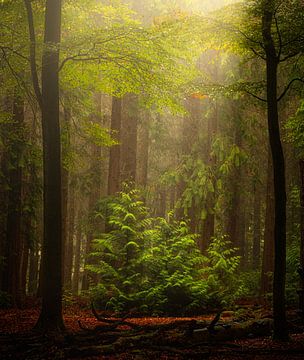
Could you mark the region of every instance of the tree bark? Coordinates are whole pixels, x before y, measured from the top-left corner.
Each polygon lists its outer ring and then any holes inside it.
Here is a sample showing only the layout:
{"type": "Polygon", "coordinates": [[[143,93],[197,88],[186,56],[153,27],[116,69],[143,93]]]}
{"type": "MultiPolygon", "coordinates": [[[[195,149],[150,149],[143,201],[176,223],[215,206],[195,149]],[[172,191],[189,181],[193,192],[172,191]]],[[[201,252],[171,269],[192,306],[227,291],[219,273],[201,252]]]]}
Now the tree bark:
{"type": "Polygon", "coordinates": [[[61,179],[61,147],[59,113],[59,48],[61,32],[61,0],[47,0],[45,14],[45,32],[44,39],[45,47],[42,60],[42,118],[44,181],[44,237],[42,247],[42,306],[40,315],[35,328],[45,331],[55,331],[62,330],[64,326],[62,312],[62,249],[63,245],[62,240],[62,202],[61,179]]]}
{"type": "Polygon", "coordinates": [[[274,339],[281,340],[286,340],[288,336],[285,305],[285,288],[286,266],[286,195],[285,172],[285,163],[280,134],[277,95],[277,73],[279,61],[272,36],[272,25],[274,13],[273,5],[273,1],[269,1],[265,5],[263,17],[263,36],[265,49],[266,59],[267,94],[268,127],[270,144],[273,162],[274,178],[275,210],[275,223],[274,227],[275,249],[275,260],[273,290],[273,305],[274,327],[274,339]]]}
{"type": "Polygon", "coordinates": [[[301,313],[302,319],[304,319],[304,160],[300,159],[299,163],[300,173],[300,203],[301,207],[300,224],[300,266],[299,270],[300,280],[300,289],[298,290],[299,298],[299,309],[301,313]]]}
{"type": "Polygon", "coordinates": [[[78,209],[78,217],[77,215],[78,224],[76,232],[76,239],[74,253],[74,265],[73,278],[73,282],[72,287],[73,295],[78,295],[79,290],[80,270],[80,259],[81,243],[82,233],[81,228],[79,225],[81,218],[80,212],[78,209]]]}
{"type": "Polygon", "coordinates": [[[261,249],[261,195],[259,189],[258,189],[256,184],[254,184],[253,189],[254,202],[253,206],[254,210],[253,219],[253,239],[252,260],[252,266],[254,270],[255,270],[259,269],[260,265],[261,249]]]}
{"type": "Polygon", "coordinates": [[[8,184],[9,188],[8,195],[8,201],[6,225],[6,268],[4,272],[3,290],[8,292],[11,296],[13,305],[20,306],[19,288],[20,284],[20,272],[22,252],[21,222],[22,216],[22,170],[21,161],[23,149],[24,109],[24,101],[16,89],[13,104],[13,117],[9,132],[9,143],[10,152],[9,157],[8,184]]]}
{"type": "Polygon", "coordinates": [[[114,195],[121,190],[120,172],[121,154],[121,134],[122,112],[122,99],[115,97],[113,97],[112,100],[111,128],[112,137],[119,143],[110,148],[109,162],[108,185],[108,195],[114,195]]]}
{"type": "Polygon", "coordinates": [[[136,96],[132,94],[129,94],[124,97],[123,103],[124,117],[122,131],[122,161],[121,166],[122,182],[128,183],[130,186],[134,186],[136,179],[137,157],[137,136],[138,114],[138,100],[136,96]]]}

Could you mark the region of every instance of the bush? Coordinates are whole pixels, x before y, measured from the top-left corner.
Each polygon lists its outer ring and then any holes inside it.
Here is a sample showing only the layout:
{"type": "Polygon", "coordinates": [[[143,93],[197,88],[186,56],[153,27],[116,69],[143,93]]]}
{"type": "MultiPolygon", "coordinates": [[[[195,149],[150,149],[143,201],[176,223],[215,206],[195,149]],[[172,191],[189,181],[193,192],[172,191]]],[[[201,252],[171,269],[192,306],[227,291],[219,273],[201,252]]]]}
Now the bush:
{"type": "Polygon", "coordinates": [[[96,306],[101,308],[118,312],[130,311],[134,310],[149,314],[185,314],[201,312],[210,306],[220,307],[231,302],[238,293],[240,286],[240,281],[236,275],[236,271],[239,263],[239,257],[234,255],[236,249],[231,249],[228,241],[223,237],[213,239],[208,252],[208,257],[202,256],[196,242],[198,235],[189,233],[189,228],[186,222],[167,221],[163,218],[149,218],[149,212],[140,199],[139,191],[133,190],[127,193],[121,192],[118,197],[104,199],[100,204],[99,210],[96,215],[106,221],[109,232],[101,234],[95,241],[94,250],[91,256],[95,257],[95,265],[86,266],[91,271],[100,275],[100,283],[90,291],[96,306]]]}

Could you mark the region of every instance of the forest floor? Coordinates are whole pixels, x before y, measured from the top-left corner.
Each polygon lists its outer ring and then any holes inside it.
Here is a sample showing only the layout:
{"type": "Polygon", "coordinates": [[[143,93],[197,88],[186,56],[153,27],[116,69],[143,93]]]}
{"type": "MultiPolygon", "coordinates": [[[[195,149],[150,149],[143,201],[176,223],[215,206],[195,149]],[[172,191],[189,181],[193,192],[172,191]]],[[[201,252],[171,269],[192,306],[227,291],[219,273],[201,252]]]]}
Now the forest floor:
{"type": "Polygon", "coordinates": [[[265,308],[254,309],[249,307],[242,309],[237,312],[227,311],[217,316],[213,314],[188,318],[132,317],[120,319],[105,317],[98,320],[91,310],[83,308],[78,305],[69,305],[64,308],[64,316],[67,332],[53,336],[39,335],[31,331],[39,315],[39,307],[27,308],[22,310],[14,309],[0,310],[0,360],[7,360],[87,359],[94,360],[105,359],[110,360],[114,359],[131,360],[149,359],[153,360],[206,359],[212,360],[223,359],[231,360],[235,359],[258,360],[274,359],[283,360],[299,360],[304,358],[304,326],[296,320],[295,313],[291,311],[289,315],[290,333],[290,340],[284,343],[276,342],[271,339],[270,333],[271,313],[265,308]]]}

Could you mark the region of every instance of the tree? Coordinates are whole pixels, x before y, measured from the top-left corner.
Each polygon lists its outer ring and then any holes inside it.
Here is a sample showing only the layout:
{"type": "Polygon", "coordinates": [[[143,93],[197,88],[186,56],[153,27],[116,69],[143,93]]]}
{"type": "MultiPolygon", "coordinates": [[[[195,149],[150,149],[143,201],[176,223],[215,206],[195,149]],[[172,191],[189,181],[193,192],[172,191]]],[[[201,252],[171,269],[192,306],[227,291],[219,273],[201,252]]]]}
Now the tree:
{"type": "Polygon", "coordinates": [[[30,40],[32,80],[38,102],[41,109],[42,119],[44,193],[44,231],[42,253],[42,307],[36,328],[45,331],[55,331],[64,329],[62,313],[62,222],[61,178],[61,151],[59,113],[59,47],[61,35],[61,0],[46,0],[45,19],[44,49],[42,59],[42,88],[40,89],[36,64],[35,48],[36,46],[33,16],[30,0],[24,0],[27,11],[28,17],[30,40]]]}

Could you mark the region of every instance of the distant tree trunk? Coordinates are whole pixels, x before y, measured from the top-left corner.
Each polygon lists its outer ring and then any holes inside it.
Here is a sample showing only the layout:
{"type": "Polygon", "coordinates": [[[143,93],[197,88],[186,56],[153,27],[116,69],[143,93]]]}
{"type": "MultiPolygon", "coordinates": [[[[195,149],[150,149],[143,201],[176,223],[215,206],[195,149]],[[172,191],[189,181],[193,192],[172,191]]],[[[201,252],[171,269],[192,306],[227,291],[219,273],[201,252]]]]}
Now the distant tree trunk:
{"type": "Polygon", "coordinates": [[[68,226],[67,239],[65,249],[65,262],[64,266],[65,270],[65,288],[68,290],[72,290],[72,278],[73,256],[73,250],[75,219],[75,190],[74,186],[70,184],[69,188],[69,192],[68,215],[68,226]]]}
{"type": "Polygon", "coordinates": [[[118,143],[110,148],[109,164],[108,183],[108,195],[113,195],[117,193],[121,190],[121,178],[120,174],[121,158],[121,137],[122,115],[122,99],[113,96],[112,101],[111,128],[112,136],[118,143]]]}
{"type": "Polygon", "coordinates": [[[167,206],[167,196],[166,189],[160,189],[159,192],[159,200],[158,205],[159,203],[157,215],[158,217],[162,217],[164,218],[166,214],[167,206]]]}
{"type": "Polygon", "coordinates": [[[301,205],[300,229],[300,266],[299,270],[300,280],[300,288],[298,292],[299,294],[299,309],[301,312],[302,320],[304,317],[304,159],[300,159],[299,163],[300,171],[300,183],[301,189],[300,193],[301,205]]]}
{"type": "Polygon", "coordinates": [[[16,306],[20,306],[20,293],[19,289],[20,283],[20,272],[22,252],[21,222],[22,216],[22,170],[21,161],[23,148],[24,110],[24,102],[16,90],[13,103],[13,118],[10,133],[12,137],[10,145],[9,165],[8,176],[8,184],[9,188],[8,195],[8,203],[6,225],[6,261],[7,265],[4,272],[5,278],[3,282],[3,289],[11,295],[13,304],[16,306]]]}
{"type": "Polygon", "coordinates": [[[272,291],[272,285],[271,280],[269,276],[270,273],[273,273],[274,269],[274,200],[273,177],[273,172],[272,161],[270,152],[269,151],[268,162],[267,179],[266,202],[265,224],[264,237],[264,243],[262,260],[261,283],[261,287],[260,292],[263,297],[268,293],[272,291]]]}
{"type": "Polygon", "coordinates": [[[27,239],[24,239],[23,244],[22,254],[20,270],[20,283],[19,288],[20,304],[23,304],[26,296],[27,273],[29,256],[29,252],[28,243],[27,239]]]}
{"type": "Polygon", "coordinates": [[[288,336],[285,303],[286,254],[286,195],[285,172],[285,163],[280,134],[277,95],[277,73],[279,61],[276,51],[274,41],[272,35],[272,26],[274,14],[274,5],[272,0],[265,4],[263,19],[263,35],[266,58],[267,94],[268,126],[270,144],[273,162],[274,176],[275,212],[275,227],[274,231],[275,241],[275,261],[273,291],[273,305],[274,327],[274,339],[281,340],[286,340],[288,336]]]}
{"type": "Polygon", "coordinates": [[[29,262],[29,268],[28,293],[31,295],[37,295],[38,285],[39,265],[39,257],[38,252],[36,249],[32,248],[30,249],[29,262]]]}
{"type": "Polygon", "coordinates": [[[7,251],[6,247],[7,243],[6,238],[6,229],[8,193],[7,189],[8,187],[7,181],[8,175],[7,177],[8,167],[8,153],[4,151],[1,155],[0,170],[0,288],[3,292],[7,286],[5,278],[6,278],[5,262],[5,258],[7,255],[7,251]]]}
{"type": "Polygon", "coordinates": [[[78,295],[79,290],[80,270],[80,261],[81,241],[82,233],[81,228],[79,225],[81,218],[81,214],[79,210],[78,211],[77,219],[78,221],[78,225],[76,229],[76,239],[74,253],[74,264],[73,279],[72,290],[74,295],[78,295]]]}
{"type": "MultiPolygon", "coordinates": [[[[209,193],[207,197],[206,203],[207,211],[207,216],[203,224],[202,241],[202,252],[205,252],[209,246],[212,238],[214,237],[215,225],[215,215],[214,211],[215,201],[214,193],[209,193]]],[[[212,145],[216,135],[217,130],[218,118],[218,105],[217,100],[215,100],[214,109],[214,114],[208,118],[208,133],[206,151],[207,159],[206,163],[212,168],[214,168],[216,164],[216,158],[212,154],[212,145]]],[[[213,184],[215,188],[215,183],[213,183],[213,184]]]]}
{"type": "Polygon", "coordinates": [[[136,96],[132,94],[125,95],[123,102],[123,109],[124,115],[122,131],[122,161],[121,165],[122,173],[122,182],[128,183],[134,187],[136,179],[137,157],[137,136],[138,114],[138,100],[136,96]]]}
{"type": "MultiPolygon", "coordinates": [[[[102,172],[101,151],[101,147],[95,144],[92,144],[91,153],[91,171],[92,183],[91,192],[89,196],[89,224],[90,222],[89,230],[87,234],[87,241],[85,251],[85,265],[92,264],[92,260],[90,257],[92,250],[92,243],[95,237],[96,232],[98,229],[98,223],[94,216],[94,212],[96,208],[97,203],[100,198],[101,194],[101,178],[102,172]]],[[[96,282],[97,276],[96,274],[90,274],[85,268],[83,275],[82,290],[88,290],[90,285],[89,277],[96,282]]],[[[100,109],[101,106],[100,101],[100,94],[95,94],[96,111],[93,120],[100,125],[102,121],[100,109]]]]}
{"type": "Polygon", "coordinates": [[[146,113],[140,127],[139,133],[138,150],[137,149],[138,155],[138,160],[137,179],[137,183],[143,188],[141,189],[146,189],[147,185],[148,177],[148,173],[149,151],[149,123],[148,121],[149,119],[147,114],[146,113]]]}
{"type": "Polygon", "coordinates": [[[71,191],[70,186],[70,172],[68,168],[70,166],[66,162],[67,155],[69,151],[70,145],[70,134],[71,112],[70,108],[68,106],[64,106],[64,121],[62,125],[62,133],[64,136],[64,145],[62,149],[62,156],[63,160],[62,169],[62,232],[64,248],[63,254],[64,264],[63,262],[64,278],[64,289],[71,290],[71,276],[73,256],[73,235],[70,234],[71,227],[70,222],[73,221],[73,208],[72,204],[74,200],[73,198],[73,194],[70,194],[71,191]]]}
{"type": "MultiPolygon", "coordinates": [[[[44,239],[42,247],[42,306],[40,315],[35,328],[45,331],[57,331],[64,328],[62,312],[62,282],[63,278],[62,265],[62,202],[61,179],[61,146],[59,116],[59,49],[61,30],[61,0],[47,0],[45,12],[45,32],[44,39],[45,47],[42,60],[42,120],[44,172],[44,239]]],[[[28,0],[27,6],[31,5],[28,0]]]]}
{"type": "Polygon", "coordinates": [[[67,270],[66,268],[67,262],[67,258],[69,255],[67,251],[68,243],[68,211],[69,189],[69,171],[65,168],[62,165],[62,182],[61,180],[62,188],[62,230],[63,252],[63,272],[64,270],[63,286],[66,290],[66,274],[67,270]]]}
{"type": "MultiPolygon", "coordinates": [[[[243,189],[243,170],[241,165],[237,166],[235,164],[233,172],[231,175],[231,202],[228,217],[227,232],[233,245],[239,249],[238,255],[242,256],[241,263],[244,266],[244,248],[245,246],[244,229],[241,228],[244,226],[245,218],[244,219],[245,205],[244,207],[245,200],[242,193],[243,189]]],[[[243,141],[242,136],[242,131],[239,122],[237,122],[235,130],[235,145],[241,149],[243,141]]]]}
{"type": "Polygon", "coordinates": [[[253,214],[253,238],[252,259],[252,266],[254,270],[258,270],[260,266],[261,254],[261,195],[259,190],[256,184],[254,184],[253,189],[253,194],[254,200],[253,209],[254,213],[253,214]]]}

